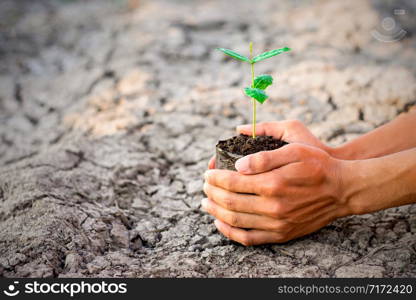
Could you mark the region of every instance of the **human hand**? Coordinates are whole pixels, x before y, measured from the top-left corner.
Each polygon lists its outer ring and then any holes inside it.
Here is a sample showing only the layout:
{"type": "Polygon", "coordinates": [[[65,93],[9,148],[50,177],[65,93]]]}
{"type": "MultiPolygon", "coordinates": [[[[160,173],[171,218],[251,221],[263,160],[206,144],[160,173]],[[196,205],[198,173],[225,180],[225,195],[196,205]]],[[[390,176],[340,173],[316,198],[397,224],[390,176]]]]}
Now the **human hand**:
{"type": "Polygon", "coordinates": [[[208,164],[208,169],[214,169],[215,167],[215,154],[214,156],[210,158],[210,160],[208,164]]]}
{"type": "Polygon", "coordinates": [[[283,242],[302,236],[315,231],[339,217],[349,215],[351,212],[343,195],[342,177],[343,173],[343,161],[333,158],[323,150],[300,143],[292,143],[276,150],[261,152],[246,156],[237,161],[236,167],[239,172],[224,170],[208,170],[205,175],[204,191],[208,198],[202,201],[202,205],[205,210],[216,218],[215,225],[225,236],[244,245],[252,245],[283,242]]]}

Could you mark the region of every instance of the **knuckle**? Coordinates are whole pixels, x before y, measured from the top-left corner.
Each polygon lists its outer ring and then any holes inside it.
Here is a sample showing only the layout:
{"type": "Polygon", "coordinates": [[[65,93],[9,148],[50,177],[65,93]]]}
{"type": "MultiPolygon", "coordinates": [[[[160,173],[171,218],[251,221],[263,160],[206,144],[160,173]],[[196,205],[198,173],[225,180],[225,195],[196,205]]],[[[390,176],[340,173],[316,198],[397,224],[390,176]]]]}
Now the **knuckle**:
{"type": "Polygon", "coordinates": [[[223,199],[224,207],[229,210],[234,210],[235,208],[235,202],[231,197],[225,196],[223,199]]]}
{"type": "Polygon", "coordinates": [[[267,182],[263,182],[259,187],[259,194],[266,197],[271,195],[272,193],[272,188],[271,183],[267,182]]]}
{"type": "Polygon", "coordinates": [[[271,216],[278,219],[283,217],[284,216],[283,212],[283,208],[281,203],[276,201],[272,206],[270,210],[270,216],[271,216]]]}
{"type": "Polygon", "coordinates": [[[289,233],[291,228],[289,224],[285,222],[281,221],[275,224],[275,226],[274,231],[278,233],[279,234],[284,237],[289,233]]]}
{"type": "Polygon", "coordinates": [[[232,190],[234,185],[234,181],[231,174],[228,173],[222,178],[223,184],[227,190],[232,190]]]}
{"type": "Polygon", "coordinates": [[[268,180],[262,184],[261,193],[261,195],[263,195],[267,197],[271,197],[277,195],[282,190],[283,186],[281,182],[282,181],[274,180],[268,180]]]}
{"type": "Polygon", "coordinates": [[[270,163],[270,155],[269,153],[264,151],[265,152],[262,152],[252,156],[249,161],[250,167],[254,169],[255,170],[265,170],[270,163]]]}
{"type": "Polygon", "coordinates": [[[239,221],[240,221],[238,216],[234,213],[230,213],[228,216],[229,225],[236,227],[240,226],[239,225],[239,221]]]}

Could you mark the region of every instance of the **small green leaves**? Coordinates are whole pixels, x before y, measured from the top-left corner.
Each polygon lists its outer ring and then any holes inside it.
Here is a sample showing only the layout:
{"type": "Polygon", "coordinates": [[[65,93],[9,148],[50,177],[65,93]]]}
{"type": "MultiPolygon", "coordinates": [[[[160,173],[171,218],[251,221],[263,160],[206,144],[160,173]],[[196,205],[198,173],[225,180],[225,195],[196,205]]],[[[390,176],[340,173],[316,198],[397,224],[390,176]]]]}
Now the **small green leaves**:
{"type": "Polygon", "coordinates": [[[254,80],[254,88],[248,87],[244,90],[246,95],[256,100],[261,104],[265,102],[265,101],[268,97],[264,90],[273,83],[273,79],[272,76],[268,75],[258,75],[254,80]]]}
{"type": "Polygon", "coordinates": [[[265,102],[265,101],[268,97],[265,92],[261,89],[257,88],[246,87],[244,90],[245,94],[250,97],[255,99],[256,100],[261,104],[265,102]]]}
{"type": "Polygon", "coordinates": [[[233,51],[228,49],[222,48],[217,48],[217,50],[221,51],[227,55],[239,60],[251,63],[251,60],[248,58],[233,51]]]}
{"type": "Polygon", "coordinates": [[[260,75],[256,77],[254,81],[254,88],[255,88],[259,89],[264,90],[273,83],[273,79],[272,76],[268,75],[260,75]]]}
{"type": "MultiPolygon", "coordinates": [[[[250,97],[262,104],[266,101],[268,97],[264,90],[273,83],[273,78],[269,75],[261,75],[254,78],[254,64],[258,62],[291,50],[290,48],[286,47],[265,52],[252,58],[252,54],[253,50],[252,43],[250,43],[250,58],[237,53],[231,50],[223,48],[216,48],[220,51],[229,56],[233,58],[241,61],[248,62],[251,66],[252,81],[252,85],[244,89],[245,94],[250,97]]],[[[253,128],[255,128],[255,106],[256,102],[253,100],[253,128]]],[[[253,130],[253,137],[255,137],[255,130],[253,130]]]]}
{"type": "Polygon", "coordinates": [[[250,59],[246,57],[231,50],[223,48],[217,48],[217,50],[221,51],[225,54],[239,60],[247,62],[251,64],[257,63],[258,62],[269,58],[275,56],[284,52],[290,51],[291,49],[287,47],[282,48],[269,51],[268,51],[256,56],[252,59],[250,59]]]}
{"type": "Polygon", "coordinates": [[[244,89],[246,95],[256,100],[261,104],[265,102],[268,97],[264,90],[273,83],[273,79],[272,76],[268,75],[259,75],[254,79],[254,83],[253,87],[248,87],[244,89]]]}
{"type": "Polygon", "coordinates": [[[291,49],[287,47],[283,47],[283,48],[273,50],[265,52],[261,54],[256,56],[252,59],[252,63],[255,63],[269,58],[282,53],[285,52],[290,51],[291,49]]]}

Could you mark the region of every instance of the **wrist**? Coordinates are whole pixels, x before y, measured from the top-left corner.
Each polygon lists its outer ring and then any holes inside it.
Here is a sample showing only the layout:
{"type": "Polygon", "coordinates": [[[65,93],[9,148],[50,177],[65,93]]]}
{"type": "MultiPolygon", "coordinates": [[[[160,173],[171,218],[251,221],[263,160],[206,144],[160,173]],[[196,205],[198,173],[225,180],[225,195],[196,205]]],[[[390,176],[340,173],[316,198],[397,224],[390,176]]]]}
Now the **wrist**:
{"type": "Polygon", "coordinates": [[[326,152],[331,156],[337,159],[344,160],[352,160],[357,159],[354,154],[350,148],[348,144],[344,144],[344,145],[333,147],[326,146],[326,152]]]}
{"type": "Polygon", "coordinates": [[[368,175],[365,168],[363,168],[363,161],[359,160],[341,160],[341,203],[343,203],[344,210],[345,212],[344,216],[353,215],[357,215],[364,214],[368,212],[366,205],[370,199],[364,199],[363,195],[369,188],[371,184],[368,180],[368,175]]]}
{"type": "Polygon", "coordinates": [[[343,160],[341,164],[341,202],[343,203],[348,214],[365,214],[389,208],[408,204],[416,202],[416,189],[414,183],[416,179],[416,148],[382,157],[360,160],[343,160]]]}

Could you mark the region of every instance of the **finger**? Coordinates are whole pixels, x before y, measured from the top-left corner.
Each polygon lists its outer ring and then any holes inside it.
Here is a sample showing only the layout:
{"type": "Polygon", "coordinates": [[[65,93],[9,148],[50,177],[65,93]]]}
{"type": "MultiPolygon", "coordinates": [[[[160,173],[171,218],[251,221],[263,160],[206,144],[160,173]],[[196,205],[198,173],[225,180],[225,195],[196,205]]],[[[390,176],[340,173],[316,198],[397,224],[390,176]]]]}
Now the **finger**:
{"type": "Polygon", "coordinates": [[[277,205],[277,199],[273,198],[260,197],[256,195],[236,193],[228,191],[205,182],[204,185],[204,191],[208,198],[216,203],[225,209],[232,211],[246,213],[269,216],[270,217],[275,217],[278,206],[277,205]]]}
{"type": "Polygon", "coordinates": [[[252,180],[246,176],[234,171],[212,169],[214,170],[207,170],[204,175],[205,179],[209,184],[220,187],[233,192],[242,193],[255,193],[255,187],[252,180]]]}
{"type": "Polygon", "coordinates": [[[209,184],[222,188],[231,192],[240,193],[251,194],[266,195],[265,190],[267,186],[271,185],[273,179],[269,176],[267,176],[268,181],[263,174],[261,175],[249,176],[240,174],[234,171],[226,170],[212,169],[214,170],[207,170],[204,175],[205,179],[209,184]]]}
{"type": "Polygon", "coordinates": [[[267,197],[281,196],[285,194],[285,188],[283,183],[284,179],[280,173],[280,169],[265,173],[253,175],[244,175],[234,171],[224,170],[207,170],[204,175],[205,177],[205,181],[214,186],[227,190],[231,192],[247,194],[255,194],[267,197]]]}
{"type": "Polygon", "coordinates": [[[254,214],[242,213],[228,210],[218,205],[213,201],[205,197],[201,202],[203,209],[216,218],[234,227],[245,228],[259,229],[263,230],[278,231],[283,231],[285,222],[265,216],[263,216],[254,214]]]}
{"type": "Polygon", "coordinates": [[[235,166],[239,173],[249,175],[263,173],[274,169],[279,168],[288,164],[300,161],[301,157],[301,151],[302,147],[295,143],[293,143],[284,146],[278,149],[270,151],[263,151],[249,155],[243,157],[237,160],[235,166]]]}
{"type": "MultiPolygon", "coordinates": [[[[272,136],[277,139],[281,139],[283,136],[285,131],[284,129],[283,122],[264,122],[256,124],[256,134],[259,135],[267,135],[272,136]]],[[[247,135],[251,135],[252,133],[253,127],[250,123],[246,125],[241,125],[236,128],[238,133],[247,135]]]]}
{"type": "Polygon", "coordinates": [[[211,158],[208,164],[208,169],[215,169],[215,156],[211,157],[211,158]]]}
{"type": "Polygon", "coordinates": [[[260,230],[246,230],[233,227],[217,219],[214,223],[217,228],[224,236],[241,244],[247,246],[258,245],[263,244],[283,242],[285,237],[284,235],[276,232],[272,232],[260,230]]]}

